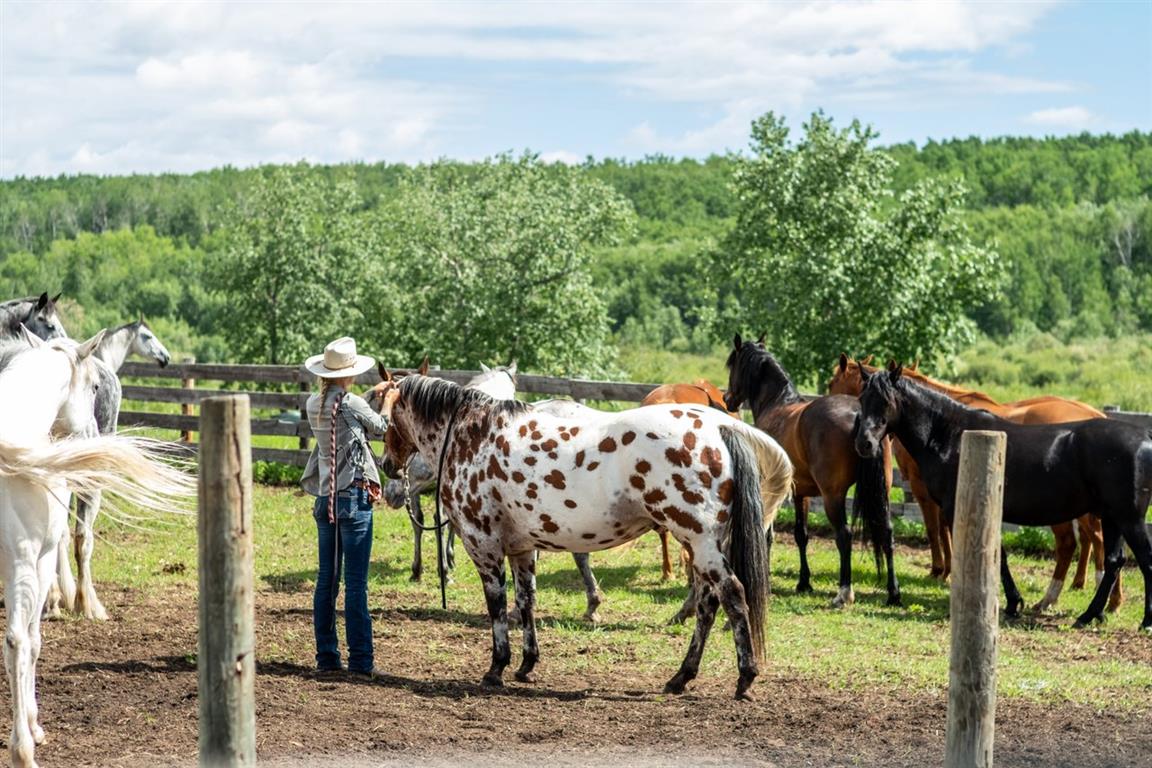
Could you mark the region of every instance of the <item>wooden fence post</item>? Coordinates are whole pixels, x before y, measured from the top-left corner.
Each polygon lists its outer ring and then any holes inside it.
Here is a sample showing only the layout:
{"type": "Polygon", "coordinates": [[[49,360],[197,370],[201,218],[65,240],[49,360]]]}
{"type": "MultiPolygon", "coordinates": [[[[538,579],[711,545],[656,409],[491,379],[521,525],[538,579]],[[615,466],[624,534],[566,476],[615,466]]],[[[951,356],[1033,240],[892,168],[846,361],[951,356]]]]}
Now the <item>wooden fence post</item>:
{"type": "MultiPolygon", "coordinates": [[[[195,378],[186,377],[182,379],[181,386],[183,390],[195,390],[195,378]]],[[[181,414],[185,416],[192,416],[194,405],[186,402],[181,405],[181,414]]],[[[192,441],[192,432],[187,430],[181,431],[181,442],[188,443],[192,441]]],[[[191,364],[195,363],[195,357],[187,357],[182,359],[181,364],[191,364]]]]}
{"type": "Polygon", "coordinates": [[[961,438],[961,454],[955,512],[950,604],[951,646],[946,742],[945,768],[988,768],[992,766],[995,723],[999,577],[1006,435],[1002,432],[966,431],[961,438]]]}
{"type": "Polygon", "coordinates": [[[199,550],[199,646],[198,651],[199,751],[200,766],[255,766],[255,715],[254,692],[255,664],[254,631],[254,578],[252,528],[253,513],[250,425],[250,402],[246,394],[206,398],[201,404],[200,429],[198,534],[199,550]]]}

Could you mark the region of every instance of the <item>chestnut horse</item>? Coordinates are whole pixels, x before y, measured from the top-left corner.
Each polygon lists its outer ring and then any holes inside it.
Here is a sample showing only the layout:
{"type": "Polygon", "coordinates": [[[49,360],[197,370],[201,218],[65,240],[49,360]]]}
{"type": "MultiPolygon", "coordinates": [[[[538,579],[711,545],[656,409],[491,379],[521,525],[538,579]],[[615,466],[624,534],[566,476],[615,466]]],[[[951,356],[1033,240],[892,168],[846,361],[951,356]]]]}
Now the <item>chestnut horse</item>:
{"type": "Polygon", "coordinates": [[[881,457],[861,458],[854,447],[856,423],[860,408],[858,399],[833,394],[804,402],[785,371],[760,342],[744,341],[736,334],[733,349],[726,363],[730,373],[726,405],[732,410],[747,402],[753,413],[756,425],[782,444],[794,467],[795,538],[800,554],[800,571],[797,592],[812,591],[807,555],[807,498],[821,496],[827,517],[834,530],[840,557],[839,591],[832,604],[839,608],[854,602],[851,568],[852,534],[846,510],[846,496],[851,485],[856,484],[853,517],[862,519],[871,536],[879,570],[881,550],[886,558],[888,605],[900,605],[900,594],[893,565],[892,532],[888,508],[888,489],[891,483],[891,452],[885,440],[881,457]]]}
{"type": "MultiPolygon", "coordinates": [[[[652,390],[640,403],[640,407],[661,404],[696,404],[705,405],[727,413],[735,418],[740,418],[738,412],[729,411],[724,404],[724,393],[706,379],[698,379],[690,384],[679,383],[661,385],[652,390]]],[[[666,529],[660,528],[657,532],[661,540],[662,562],[662,580],[670,580],[673,571],[669,547],[669,535],[666,529]]],[[[689,565],[685,560],[684,564],[686,571],[689,565]]]]}
{"type": "MultiPolygon", "coordinates": [[[[1056,424],[1105,417],[1102,412],[1084,403],[1056,396],[1044,396],[1001,404],[984,393],[955,387],[933,379],[913,368],[904,367],[902,376],[970,407],[985,410],[1006,420],[1021,424],[1056,424]]],[[[921,509],[932,553],[932,575],[946,579],[950,571],[951,549],[950,530],[942,523],[941,507],[931,499],[916,463],[898,440],[894,440],[894,454],[898,465],[921,509]]],[[[1033,610],[1045,611],[1058,601],[1076,546],[1076,536],[1071,521],[1050,526],[1055,536],[1056,565],[1049,589],[1033,610]]],[[[1084,515],[1077,519],[1081,538],[1081,552],[1073,588],[1084,588],[1089,552],[1095,555],[1097,583],[1104,570],[1104,548],[1100,520],[1094,515],[1084,515]]],[[[859,396],[863,386],[862,368],[867,375],[879,370],[867,364],[871,356],[860,363],[843,354],[828,385],[831,393],[859,396]]],[[[1118,579],[1107,609],[1114,610],[1122,603],[1122,590],[1118,579]]]]}

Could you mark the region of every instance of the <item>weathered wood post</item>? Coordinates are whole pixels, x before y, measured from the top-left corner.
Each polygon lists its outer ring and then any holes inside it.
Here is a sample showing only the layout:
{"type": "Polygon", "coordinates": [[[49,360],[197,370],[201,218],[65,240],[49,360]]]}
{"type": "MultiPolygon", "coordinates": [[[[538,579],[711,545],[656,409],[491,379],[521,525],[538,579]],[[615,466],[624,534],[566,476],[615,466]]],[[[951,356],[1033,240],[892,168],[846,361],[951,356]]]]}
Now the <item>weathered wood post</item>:
{"type": "Polygon", "coordinates": [[[990,768],[993,764],[993,751],[996,693],[999,575],[1006,436],[1003,432],[966,431],[961,438],[961,453],[955,513],[950,605],[951,641],[945,768],[990,768]]]}
{"type": "Polygon", "coordinates": [[[200,429],[198,534],[199,550],[199,647],[198,651],[199,749],[200,766],[255,766],[255,716],[254,693],[255,664],[254,629],[253,509],[250,424],[250,404],[247,394],[206,398],[201,404],[200,429]]]}
{"type": "MultiPolygon", "coordinates": [[[[185,390],[195,390],[195,379],[187,376],[181,380],[181,388],[185,390]]],[[[185,416],[190,416],[194,415],[194,405],[190,402],[185,402],[181,404],[181,414],[185,416]]],[[[192,441],[192,432],[184,429],[181,433],[181,442],[187,443],[192,441]]],[[[187,357],[182,359],[181,364],[195,364],[195,357],[187,357]]]]}

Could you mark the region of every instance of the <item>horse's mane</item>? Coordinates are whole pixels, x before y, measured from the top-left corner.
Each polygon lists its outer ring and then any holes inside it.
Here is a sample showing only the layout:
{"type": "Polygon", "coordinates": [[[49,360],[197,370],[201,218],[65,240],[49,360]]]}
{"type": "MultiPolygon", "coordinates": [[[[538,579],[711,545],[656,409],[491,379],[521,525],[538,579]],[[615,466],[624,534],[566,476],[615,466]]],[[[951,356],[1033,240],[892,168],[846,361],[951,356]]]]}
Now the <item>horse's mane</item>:
{"type": "MultiPolygon", "coordinates": [[[[916,369],[902,366],[902,377],[914,380],[923,387],[945,394],[952,398],[968,397],[981,399],[995,406],[1003,405],[992,397],[981,391],[959,387],[930,377],[916,369]]],[[[865,365],[858,361],[853,361],[860,370],[870,373],[883,372],[883,369],[865,365]]]]}
{"type": "Polygon", "coordinates": [[[999,420],[997,416],[985,410],[966,405],[941,392],[902,374],[900,378],[893,384],[887,371],[879,370],[870,377],[866,386],[876,386],[886,399],[891,399],[893,392],[898,392],[906,397],[917,401],[928,410],[934,424],[932,437],[943,443],[943,438],[959,434],[964,428],[969,428],[974,418],[989,417],[999,420]],[[942,427],[947,429],[948,434],[944,436],[942,427]]]}
{"type": "Polygon", "coordinates": [[[514,400],[497,400],[478,390],[468,389],[445,379],[414,375],[405,377],[400,383],[400,395],[410,404],[420,419],[427,423],[433,422],[443,415],[452,413],[462,407],[480,406],[493,411],[512,413],[522,413],[528,409],[528,404],[514,400]]]}
{"type": "Polygon", "coordinates": [[[772,383],[779,387],[779,391],[763,405],[771,405],[792,403],[801,400],[800,396],[787,373],[772,354],[755,343],[749,341],[742,344],[741,349],[733,349],[725,365],[732,371],[736,365],[737,379],[730,388],[744,393],[749,405],[757,405],[755,396],[761,393],[766,383],[772,383]]]}

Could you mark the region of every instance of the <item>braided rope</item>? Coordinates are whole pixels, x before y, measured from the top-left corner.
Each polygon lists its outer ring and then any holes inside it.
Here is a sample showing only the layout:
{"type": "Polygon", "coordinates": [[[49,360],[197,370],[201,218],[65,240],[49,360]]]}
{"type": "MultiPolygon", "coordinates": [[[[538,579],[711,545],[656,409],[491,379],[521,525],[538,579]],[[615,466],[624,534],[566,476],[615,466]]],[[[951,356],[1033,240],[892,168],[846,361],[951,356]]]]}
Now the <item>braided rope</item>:
{"type": "Polygon", "coordinates": [[[337,464],[337,450],[336,419],[339,408],[346,393],[342,391],[337,394],[331,413],[330,426],[330,470],[328,520],[331,525],[337,523],[335,514],[337,490],[336,484],[337,464]]]}

